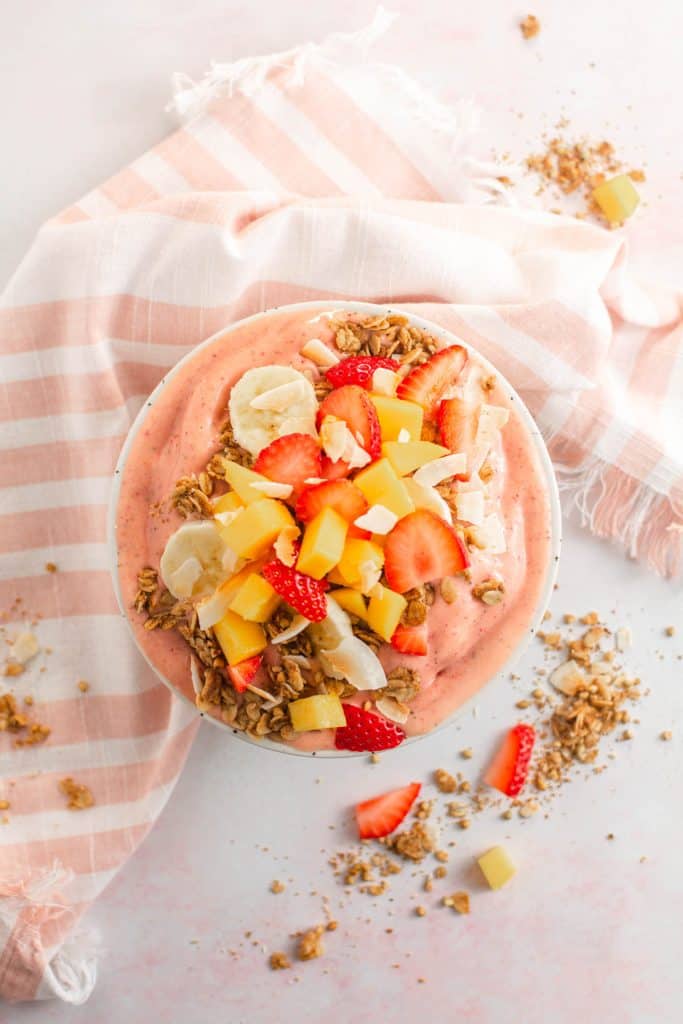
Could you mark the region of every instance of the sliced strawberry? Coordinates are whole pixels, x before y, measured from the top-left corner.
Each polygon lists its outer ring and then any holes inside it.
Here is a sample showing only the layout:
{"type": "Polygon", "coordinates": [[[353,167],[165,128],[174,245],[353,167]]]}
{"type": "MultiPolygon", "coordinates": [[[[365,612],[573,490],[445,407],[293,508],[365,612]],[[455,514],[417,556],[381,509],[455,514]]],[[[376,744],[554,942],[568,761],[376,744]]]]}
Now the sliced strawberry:
{"type": "Polygon", "coordinates": [[[257,655],[236,664],[228,667],[228,674],[235,690],[239,693],[244,692],[255,676],[262,662],[262,656],[257,655]]]}
{"type": "Polygon", "coordinates": [[[327,602],[325,596],[327,585],[326,581],[318,581],[307,575],[285,565],[276,559],[263,566],[261,573],[279,595],[299,613],[315,623],[321,621],[327,616],[327,602]]]}
{"type": "Polygon", "coordinates": [[[516,797],[522,790],[526,781],[536,735],[533,726],[526,724],[518,724],[509,731],[503,743],[497,752],[484,777],[486,783],[510,797],[516,797]]]}
{"type": "Polygon", "coordinates": [[[405,733],[401,727],[377,714],[351,704],[343,704],[346,720],[346,727],[337,728],[335,736],[335,748],[353,751],[368,751],[373,752],[392,748],[398,746],[405,738],[405,733]]]}
{"type": "Polygon", "coordinates": [[[379,421],[376,411],[366,392],[362,388],[355,385],[346,385],[329,393],[321,403],[318,413],[318,425],[327,416],[332,416],[338,419],[345,421],[353,435],[373,460],[379,458],[381,453],[381,435],[379,421]]]}
{"type": "Polygon", "coordinates": [[[346,536],[351,539],[362,539],[367,540],[371,539],[372,535],[371,531],[365,530],[356,526],[355,524],[351,524],[348,529],[346,536]]]}
{"type": "Polygon", "coordinates": [[[407,814],[421,790],[421,783],[414,782],[406,786],[393,790],[358,804],[355,809],[360,839],[384,837],[394,831],[405,818],[407,814]]]}
{"type": "Polygon", "coordinates": [[[318,441],[310,435],[294,433],[276,439],[260,452],[254,464],[254,470],[271,480],[292,485],[295,495],[303,489],[305,480],[312,477],[321,477],[321,455],[318,441]]]}
{"type": "Polygon", "coordinates": [[[371,390],[374,371],[381,368],[397,371],[400,365],[397,361],[386,357],[370,356],[353,356],[345,359],[325,371],[326,379],[336,388],[350,384],[357,385],[367,390],[371,390]]]}
{"type": "Polygon", "coordinates": [[[399,624],[391,638],[391,645],[397,650],[402,653],[410,655],[425,656],[428,652],[428,631],[427,622],[414,626],[399,624]]]}
{"type": "Polygon", "coordinates": [[[432,512],[425,509],[420,509],[402,518],[389,534],[385,544],[385,573],[389,587],[396,592],[402,593],[428,582],[459,573],[469,566],[469,557],[464,543],[451,526],[432,512]]]}
{"type": "MultiPolygon", "coordinates": [[[[442,400],[439,406],[437,416],[441,442],[453,452],[473,453],[478,423],[478,406],[466,403],[458,397],[442,400]]],[[[469,473],[458,475],[457,479],[469,479],[469,473]]]]}
{"type": "Polygon", "coordinates": [[[341,479],[307,487],[301,494],[296,505],[296,516],[304,522],[308,522],[327,507],[331,507],[344,519],[350,523],[367,510],[368,504],[362,492],[349,480],[341,479]]]}
{"type": "Polygon", "coordinates": [[[454,345],[436,353],[425,363],[415,368],[399,383],[396,393],[399,399],[411,401],[423,406],[428,418],[435,418],[440,399],[445,391],[455,383],[467,360],[467,353],[462,346],[454,345]]]}
{"type": "Polygon", "coordinates": [[[349,464],[340,459],[334,462],[327,456],[323,454],[321,462],[321,475],[324,479],[332,481],[347,477],[350,472],[350,468],[349,464]]]}

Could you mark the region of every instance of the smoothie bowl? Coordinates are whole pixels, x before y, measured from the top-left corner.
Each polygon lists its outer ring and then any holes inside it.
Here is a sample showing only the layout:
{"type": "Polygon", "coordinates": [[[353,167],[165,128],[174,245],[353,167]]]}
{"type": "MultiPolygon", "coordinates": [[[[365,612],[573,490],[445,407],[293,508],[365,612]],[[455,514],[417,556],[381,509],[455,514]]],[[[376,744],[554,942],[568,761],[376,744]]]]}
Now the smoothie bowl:
{"type": "Polygon", "coordinates": [[[114,583],[119,601],[139,648],[161,679],[216,723],[272,749],[303,753],[376,751],[393,747],[441,726],[477,691],[518,656],[540,621],[555,579],[560,540],[559,506],[553,471],[540,434],[521,400],[490,363],[450,333],[411,314],[365,303],[302,303],[249,317],[204,342],[168,374],[142,408],[118,460],[110,517],[114,583]]]}

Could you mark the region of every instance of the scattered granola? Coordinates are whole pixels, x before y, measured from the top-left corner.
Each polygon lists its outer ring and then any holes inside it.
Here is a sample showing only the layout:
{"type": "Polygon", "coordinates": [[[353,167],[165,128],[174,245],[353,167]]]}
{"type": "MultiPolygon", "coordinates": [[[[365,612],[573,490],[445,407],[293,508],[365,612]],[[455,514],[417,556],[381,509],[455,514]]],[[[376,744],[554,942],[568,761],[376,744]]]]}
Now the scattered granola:
{"type": "Polygon", "coordinates": [[[433,830],[423,824],[421,820],[416,820],[408,830],[397,833],[386,840],[386,845],[393,851],[405,859],[417,862],[421,861],[429,854],[434,852],[436,848],[436,842],[433,830]]]}
{"type": "Polygon", "coordinates": [[[453,793],[457,791],[458,785],[456,778],[444,769],[437,769],[434,774],[434,780],[440,792],[445,793],[453,793]]]}
{"type": "Polygon", "coordinates": [[[450,896],[446,896],[441,900],[444,906],[452,909],[459,914],[470,914],[470,899],[469,894],[465,891],[457,891],[450,896]]]}
{"type": "Polygon", "coordinates": [[[322,940],[322,936],[325,930],[325,926],[319,925],[300,934],[297,949],[297,955],[298,959],[305,961],[321,957],[325,953],[325,948],[322,940]]]}
{"type": "Polygon", "coordinates": [[[272,970],[279,970],[288,969],[292,966],[289,957],[283,952],[277,951],[270,954],[269,963],[272,970]]]}
{"type": "Polygon", "coordinates": [[[67,808],[74,810],[80,810],[88,808],[94,805],[94,797],[90,789],[86,786],[77,782],[71,777],[66,777],[59,782],[59,789],[68,799],[67,808]]]}
{"type": "Polygon", "coordinates": [[[23,714],[17,710],[17,705],[15,696],[8,692],[0,696],[0,732],[5,731],[22,734],[15,741],[15,746],[20,747],[42,743],[50,734],[50,728],[39,723],[32,722],[23,714]]]}

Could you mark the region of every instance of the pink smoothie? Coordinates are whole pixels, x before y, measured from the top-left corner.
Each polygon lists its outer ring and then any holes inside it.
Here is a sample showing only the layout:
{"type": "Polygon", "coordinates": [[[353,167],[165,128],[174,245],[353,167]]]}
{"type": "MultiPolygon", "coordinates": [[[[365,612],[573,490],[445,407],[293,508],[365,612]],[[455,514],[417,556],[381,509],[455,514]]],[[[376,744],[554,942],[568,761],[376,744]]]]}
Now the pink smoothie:
{"type": "MultiPolygon", "coordinates": [[[[211,342],[176,371],[148,409],[124,465],[116,523],[119,579],[123,601],[139,645],[163,677],[190,700],[194,701],[187,646],[174,632],[144,631],[142,618],[132,610],[138,570],[145,565],[157,566],[168,537],[183,522],[175,512],[168,511],[167,499],[179,477],[200,471],[218,446],[216,438],[227,414],[227,399],[231,386],[248,368],[269,363],[289,364],[300,370],[311,370],[311,363],[298,355],[303,345],[314,336],[328,342],[332,337],[317,314],[330,307],[273,313],[241,325],[211,342]]],[[[422,734],[438,725],[495,675],[530,628],[548,572],[551,545],[549,496],[538,454],[527,427],[503,389],[498,386],[485,400],[510,409],[510,417],[495,455],[498,514],[504,521],[508,552],[488,558],[484,552],[472,551],[472,583],[477,583],[495,572],[505,583],[505,601],[490,607],[471,596],[469,583],[459,578],[457,601],[448,605],[439,596],[429,613],[429,654],[425,657],[408,657],[385,647],[380,656],[386,668],[402,663],[417,670],[423,682],[420,694],[410,703],[412,712],[404,728],[409,735],[422,734]]],[[[293,744],[307,750],[333,747],[332,732],[306,733],[293,744]]],[[[471,352],[469,366],[477,367],[477,355],[471,352]]]]}

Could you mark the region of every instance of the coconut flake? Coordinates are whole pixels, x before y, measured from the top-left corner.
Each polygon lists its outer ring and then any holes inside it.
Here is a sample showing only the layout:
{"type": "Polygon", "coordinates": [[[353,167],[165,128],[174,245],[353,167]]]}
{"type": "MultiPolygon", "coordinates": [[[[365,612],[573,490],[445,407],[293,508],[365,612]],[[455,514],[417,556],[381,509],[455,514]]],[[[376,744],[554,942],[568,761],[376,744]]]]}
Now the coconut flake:
{"type": "Polygon", "coordinates": [[[291,567],[295,564],[297,556],[297,549],[296,542],[300,534],[299,527],[292,525],[283,528],[278,535],[274,544],[274,549],[276,557],[286,566],[291,567]]]}
{"type": "Polygon", "coordinates": [[[408,719],[410,712],[408,706],[392,697],[381,697],[375,703],[376,709],[386,718],[398,724],[404,724],[408,719]]]}
{"type": "Polygon", "coordinates": [[[417,483],[429,487],[433,487],[445,480],[459,474],[465,473],[467,469],[467,455],[463,453],[455,453],[432,460],[420,467],[413,475],[417,483]]]}
{"type": "Polygon", "coordinates": [[[214,519],[223,526],[227,526],[238,516],[242,509],[238,507],[238,509],[229,510],[222,512],[214,513],[214,519]]]}
{"type": "Polygon", "coordinates": [[[36,636],[32,633],[28,631],[23,631],[18,634],[9,649],[9,657],[11,661],[24,665],[37,655],[40,649],[36,636]]]}
{"type": "Polygon", "coordinates": [[[175,598],[185,598],[191,596],[194,586],[199,580],[203,572],[203,568],[201,563],[196,557],[192,556],[182,563],[170,576],[168,581],[169,589],[175,598]]]}
{"type": "Polygon", "coordinates": [[[576,662],[571,659],[558,666],[550,675],[549,678],[550,683],[559,691],[568,696],[573,696],[577,690],[586,684],[586,678],[582,670],[576,662]]]}
{"type": "Polygon", "coordinates": [[[476,526],[481,526],[484,522],[485,517],[484,504],[484,494],[482,490],[475,490],[462,493],[457,493],[456,497],[457,519],[468,522],[476,526]]]}
{"type": "Polygon", "coordinates": [[[272,637],[270,641],[273,644],[278,644],[285,643],[297,636],[311,624],[308,619],[301,615],[296,615],[293,619],[289,627],[280,633],[272,637]]]}
{"type": "Polygon", "coordinates": [[[320,650],[320,658],[327,672],[330,667],[337,678],[344,678],[358,690],[377,690],[387,685],[385,673],[380,661],[371,648],[356,636],[345,637],[334,650],[320,650]]]}
{"type": "Polygon", "coordinates": [[[394,398],[398,381],[398,376],[396,372],[388,368],[380,367],[374,371],[372,378],[372,392],[394,398]]]}
{"type": "Polygon", "coordinates": [[[285,484],[268,480],[249,483],[251,488],[262,493],[268,497],[285,499],[291,496],[294,487],[290,484],[285,484]]]}
{"type": "Polygon", "coordinates": [[[195,694],[199,696],[202,689],[202,681],[197,664],[194,657],[190,656],[190,674],[193,687],[195,694]]]}
{"type": "Polygon", "coordinates": [[[214,625],[223,618],[229,607],[233,594],[229,585],[231,581],[227,581],[212,594],[199,602],[196,607],[198,615],[198,622],[201,629],[206,630],[214,625]]]}
{"type": "Polygon", "coordinates": [[[478,531],[478,533],[486,550],[491,554],[502,554],[506,552],[507,548],[505,532],[503,524],[499,517],[494,514],[486,515],[478,531]]]}
{"type": "Polygon", "coordinates": [[[352,468],[361,468],[371,462],[371,457],[358,443],[344,421],[338,420],[333,417],[325,417],[320,429],[321,442],[324,450],[332,462],[344,461],[352,468]]]}
{"type": "Polygon", "coordinates": [[[231,576],[246,562],[238,556],[237,553],[227,546],[226,546],[223,552],[221,560],[222,569],[226,572],[225,573],[231,576]]]}
{"type": "Polygon", "coordinates": [[[295,433],[307,434],[317,438],[317,433],[314,420],[309,417],[288,417],[283,420],[278,428],[277,434],[278,438],[295,433]]]}
{"type": "Polygon", "coordinates": [[[623,652],[632,646],[632,635],[630,627],[621,627],[617,629],[615,636],[615,645],[618,651],[623,652]]]}
{"type": "Polygon", "coordinates": [[[410,432],[405,428],[400,428],[397,438],[398,443],[408,443],[411,438],[410,432]]]}
{"type": "Polygon", "coordinates": [[[445,500],[436,489],[422,485],[410,477],[406,477],[403,481],[410,497],[416,507],[426,509],[433,512],[448,523],[452,525],[453,519],[451,509],[445,500]]]}
{"type": "Polygon", "coordinates": [[[325,478],[315,477],[309,477],[304,480],[304,483],[308,486],[315,486],[326,482],[325,478]]]}
{"type": "Polygon", "coordinates": [[[255,396],[250,402],[250,407],[257,410],[282,411],[294,405],[304,397],[306,384],[302,377],[285,383],[255,396]]]}
{"type": "Polygon", "coordinates": [[[379,535],[386,535],[391,531],[398,521],[398,516],[393,512],[381,504],[374,504],[367,511],[355,520],[355,525],[362,529],[366,530],[379,535]]]}
{"type": "Polygon", "coordinates": [[[482,404],[479,410],[479,416],[475,441],[475,448],[490,448],[495,441],[502,428],[507,424],[510,414],[508,410],[498,406],[487,404],[482,404]]]}
{"type": "Polygon", "coordinates": [[[382,568],[376,564],[373,560],[369,559],[359,564],[358,568],[360,580],[360,588],[363,593],[367,593],[374,588],[381,578],[382,568]]]}
{"type": "Polygon", "coordinates": [[[301,354],[317,365],[323,367],[332,367],[340,362],[340,358],[318,338],[313,338],[306,343],[301,350],[301,354]]]}

